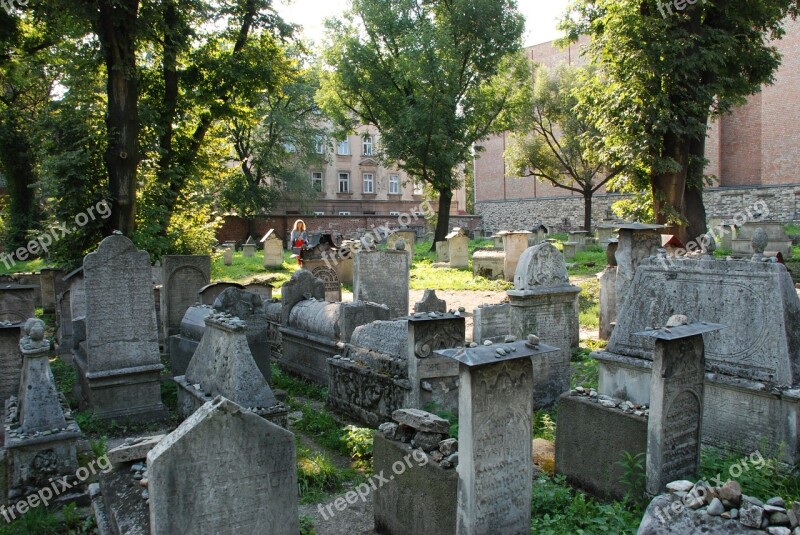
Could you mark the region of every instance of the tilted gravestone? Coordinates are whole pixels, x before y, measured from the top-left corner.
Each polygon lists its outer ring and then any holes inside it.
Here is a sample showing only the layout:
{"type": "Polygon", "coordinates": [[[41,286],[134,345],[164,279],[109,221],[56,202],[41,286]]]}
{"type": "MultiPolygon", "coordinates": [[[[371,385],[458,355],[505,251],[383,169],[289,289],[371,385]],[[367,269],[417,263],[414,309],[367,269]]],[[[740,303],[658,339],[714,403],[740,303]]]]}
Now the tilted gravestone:
{"type": "Polygon", "coordinates": [[[161,291],[161,307],[162,329],[166,338],[179,333],[181,321],[187,309],[199,302],[198,292],[210,283],[211,259],[209,255],[167,255],[161,258],[161,274],[163,285],[161,291]]]}
{"type": "Polygon", "coordinates": [[[558,352],[546,354],[533,362],[536,386],[533,390],[534,404],[537,408],[551,403],[569,388],[571,352],[579,343],[578,298],[581,288],[570,284],[562,254],[555,246],[546,241],[526,250],[520,259],[514,278],[514,289],[507,292],[510,300],[509,321],[509,333],[519,338],[532,333],[538,335],[543,342],[560,348],[558,352]]]}
{"type": "Polygon", "coordinates": [[[388,305],[390,312],[390,317],[399,317],[406,316],[409,312],[409,258],[404,250],[371,251],[361,250],[356,252],[354,266],[354,299],[388,305]]]}
{"type": "Polygon", "coordinates": [[[206,403],[152,449],[147,456],[150,515],[150,534],[156,535],[231,533],[253,534],[296,535],[299,531],[295,438],[292,433],[250,412],[221,396],[206,403]]]}
{"type": "Polygon", "coordinates": [[[86,340],[75,354],[74,362],[78,377],[77,385],[78,394],[95,412],[96,417],[103,419],[120,418],[143,418],[162,417],[165,412],[160,397],[160,375],[163,368],[160,358],[149,253],[137,249],[130,239],[122,235],[112,235],[103,240],[96,251],[86,255],[83,269],[86,300],[86,340]]]}

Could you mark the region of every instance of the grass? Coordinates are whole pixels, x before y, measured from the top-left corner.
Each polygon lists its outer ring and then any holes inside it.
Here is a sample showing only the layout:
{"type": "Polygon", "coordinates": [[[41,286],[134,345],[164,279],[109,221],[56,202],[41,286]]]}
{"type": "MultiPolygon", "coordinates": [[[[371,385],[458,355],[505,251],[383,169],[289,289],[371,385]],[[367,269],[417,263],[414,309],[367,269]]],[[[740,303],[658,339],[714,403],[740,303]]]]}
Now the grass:
{"type": "Polygon", "coordinates": [[[533,437],[535,439],[542,439],[554,442],[555,440],[555,435],[557,415],[557,404],[555,406],[535,411],[532,419],[533,437]]]}
{"type": "Polygon", "coordinates": [[[4,262],[0,261],[0,275],[16,273],[28,273],[40,271],[41,269],[50,266],[46,260],[39,258],[33,260],[21,261],[16,261],[12,265],[10,261],[7,266],[4,262]]]}
{"type": "Polygon", "coordinates": [[[296,447],[298,487],[301,504],[315,503],[323,500],[326,495],[339,492],[345,482],[357,478],[358,474],[353,470],[347,470],[337,467],[329,455],[323,452],[316,451],[302,444],[298,441],[296,447]]]}
{"type": "Polygon", "coordinates": [[[765,501],[776,496],[782,497],[789,503],[800,499],[800,474],[794,469],[788,468],[775,459],[766,458],[758,451],[747,454],[719,450],[714,448],[704,447],[701,451],[701,463],[700,474],[701,478],[713,484],[712,479],[717,477],[724,482],[729,479],[734,479],[739,482],[745,494],[757,497],[765,501]]]}
{"type": "Polygon", "coordinates": [[[287,374],[273,362],[270,362],[272,387],[284,390],[289,396],[296,397],[297,396],[321,402],[327,402],[328,389],[306,380],[287,374]]]}
{"type": "Polygon", "coordinates": [[[0,525],[0,535],[87,535],[96,533],[94,516],[90,514],[83,514],[78,511],[76,504],[72,503],[65,506],[59,511],[51,511],[41,506],[31,509],[22,516],[10,523],[0,525]]]}
{"type": "Polygon", "coordinates": [[[578,286],[582,289],[579,295],[579,322],[581,326],[586,329],[597,329],[599,326],[599,299],[600,287],[599,280],[593,277],[578,282],[578,286]]]}
{"type": "Polygon", "coordinates": [[[263,251],[256,250],[253,257],[244,257],[241,251],[235,252],[231,266],[224,265],[223,253],[216,253],[212,255],[211,278],[212,282],[221,281],[228,281],[246,284],[266,275],[274,275],[273,285],[277,288],[290,279],[293,273],[299,269],[295,259],[290,258],[291,252],[287,251],[284,255],[284,261],[281,267],[267,268],[263,267],[263,251]]]}
{"type": "Polygon", "coordinates": [[[492,280],[482,277],[473,277],[471,269],[435,268],[430,260],[421,260],[413,264],[410,274],[410,289],[422,290],[429,288],[437,290],[460,290],[483,291],[504,291],[512,288],[514,284],[501,280],[492,280]]]}
{"type": "Polygon", "coordinates": [[[599,370],[598,363],[595,359],[590,357],[590,352],[604,349],[606,342],[600,341],[584,340],[581,347],[574,351],[571,361],[572,372],[571,381],[571,388],[580,387],[597,389],[599,380],[599,370]]]}
{"type": "Polygon", "coordinates": [[[584,250],[576,253],[575,257],[569,261],[568,275],[587,275],[601,273],[607,264],[606,251],[598,245],[590,245],[584,250]]]}

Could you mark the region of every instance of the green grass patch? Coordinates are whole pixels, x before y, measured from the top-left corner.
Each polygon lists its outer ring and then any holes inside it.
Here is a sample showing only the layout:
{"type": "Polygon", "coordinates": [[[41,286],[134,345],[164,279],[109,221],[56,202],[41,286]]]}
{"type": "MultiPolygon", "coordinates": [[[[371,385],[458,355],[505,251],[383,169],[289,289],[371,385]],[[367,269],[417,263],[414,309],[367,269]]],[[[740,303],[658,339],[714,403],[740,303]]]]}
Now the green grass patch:
{"type": "Polygon", "coordinates": [[[74,400],[72,398],[72,394],[76,379],[76,371],[73,365],[65,363],[60,357],[56,356],[49,359],[50,367],[54,377],[56,387],[58,392],[63,393],[70,403],[71,407],[75,408],[74,400]]]}
{"type": "Polygon", "coordinates": [[[272,387],[286,391],[289,396],[305,398],[326,403],[328,394],[328,389],[304,379],[293,376],[285,372],[278,367],[276,363],[270,362],[272,387]]]}
{"type": "Polygon", "coordinates": [[[605,342],[599,341],[586,340],[582,342],[583,346],[574,351],[572,356],[571,363],[572,372],[571,379],[571,388],[580,387],[597,389],[599,380],[599,368],[597,360],[591,357],[589,353],[605,348],[605,342]]]}
{"type": "Polygon", "coordinates": [[[773,497],[782,497],[789,503],[800,499],[800,475],[796,468],[786,466],[775,459],[764,456],[757,450],[747,454],[720,450],[704,446],[701,451],[701,463],[700,474],[702,479],[709,481],[717,477],[723,481],[734,479],[740,484],[744,493],[748,495],[757,497],[765,501],[773,497]]]}
{"type": "Polygon", "coordinates": [[[233,263],[229,266],[224,265],[223,254],[218,252],[212,256],[211,281],[228,281],[246,284],[257,278],[272,274],[276,279],[271,283],[277,288],[290,279],[293,273],[299,269],[296,259],[290,258],[291,251],[285,252],[283,264],[279,267],[267,268],[263,267],[263,251],[256,250],[253,257],[244,257],[241,251],[235,252],[233,256],[233,263]]]}
{"type": "Polygon", "coordinates": [[[784,232],[788,235],[800,235],[800,225],[794,223],[790,223],[784,226],[784,232]]]}
{"type": "Polygon", "coordinates": [[[87,535],[96,533],[96,528],[94,516],[86,512],[82,514],[74,503],[70,503],[58,511],[52,511],[40,506],[29,510],[25,514],[9,523],[0,525],[0,535],[87,535]]]}
{"type": "Polygon", "coordinates": [[[434,401],[428,401],[423,408],[426,411],[436,415],[450,422],[449,436],[453,438],[458,438],[458,414],[443,408],[434,401]]]}
{"type": "Polygon", "coordinates": [[[337,467],[329,455],[314,450],[298,442],[296,447],[298,488],[299,492],[300,502],[304,504],[315,503],[322,500],[327,495],[341,491],[343,483],[357,477],[357,473],[353,470],[344,470],[337,467]]]}
{"type": "Polygon", "coordinates": [[[27,273],[37,272],[50,265],[43,259],[37,257],[36,259],[24,261],[17,261],[13,264],[9,261],[8,267],[5,262],[0,262],[0,274],[27,273]]]}
{"type": "Polygon", "coordinates": [[[512,288],[514,284],[501,280],[492,280],[482,277],[473,277],[471,269],[435,268],[430,260],[423,259],[413,264],[410,275],[410,288],[420,290],[429,288],[437,290],[461,290],[484,291],[504,291],[512,288]]]}
{"type": "Polygon", "coordinates": [[[599,327],[599,292],[600,288],[599,281],[593,277],[578,282],[577,285],[582,288],[579,297],[579,322],[582,327],[588,329],[595,329],[599,327]]]}
{"type": "Polygon", "coordinates": [[[576,253],[575,257],[567,263],[571,264],[568,270],[568,275],[581,275],[596,274],[602,272],[607,264],[607,260],[606,251],[598,245],[590,245],[584,250],[576,253]]]}

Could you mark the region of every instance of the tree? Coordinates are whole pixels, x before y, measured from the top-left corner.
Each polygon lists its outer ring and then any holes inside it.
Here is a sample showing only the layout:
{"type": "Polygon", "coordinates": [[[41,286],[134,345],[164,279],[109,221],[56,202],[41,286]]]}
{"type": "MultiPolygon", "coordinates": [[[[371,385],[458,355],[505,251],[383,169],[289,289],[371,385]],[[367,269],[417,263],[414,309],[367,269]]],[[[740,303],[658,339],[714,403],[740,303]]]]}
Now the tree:
{"type": "Polygon", "coordinates": [[[575,0],[563,25],[572,41],[583,33],[592,37],[587,52],[592,61],[601,68],[603,76],[597,79],[581,93],[581,109],[590,123],[597,125],[605,140],[605,151],[619,155],[633,172],[629,175],[639,187],[651,189],[656,222],[674,225],[673,231],[685,240],[706,232],[705,215],[702,199],[705,140],[709,118],[726,113],[771,80],[781,58],[768,41],[783,36],[782,22],[788,15],[797,16],[799,8],[797,0],[705,1],[682,6],[658,0],[575,0]]]}
{"type": "Polygon", "coordinates": [[[323,108],[338,124],[350,131],[355,124],[372,124],[380,135],[378,157],[384,162],[396,164],[416,180],[430,185],[439,194],[439,207],[434,242],[444,240],[449,227],[449,212],[453,191],[460,184],[453,168],[468,160],[473,143],[502,128],[505,116],[519,105],[520,88],[527,82],[525,59],[518,53],[524,22],[513,0],[482,1],[462,0],[435,2],[420,0],[397,0],[389,3],[377,0],[356,0],[343,20],[329,21],[328,28],[332,38],[324,53],[324,60],[330,68],[323,77],[320,101],[323,108]]]}
{"type": "Polygon", "coordinates": [[[535,68],[535,79],[530,97],[530,104],[520,118],[517,131],[511,135],[510,143],[504,155],[511,173],[517,176],[531,176],[551,184],[556,187],[581,194],[584,198],[584,230],[592,232],[592,196],[624,169],[620,166],[609,167],[599,159],[593,148],[600,139],[598,130],[578,115],[576,91],[580,88],[582,81],[593,77],[595,69],[588,67],[573,67],[562,65],[554,69],[541,66],[535,68]]]}

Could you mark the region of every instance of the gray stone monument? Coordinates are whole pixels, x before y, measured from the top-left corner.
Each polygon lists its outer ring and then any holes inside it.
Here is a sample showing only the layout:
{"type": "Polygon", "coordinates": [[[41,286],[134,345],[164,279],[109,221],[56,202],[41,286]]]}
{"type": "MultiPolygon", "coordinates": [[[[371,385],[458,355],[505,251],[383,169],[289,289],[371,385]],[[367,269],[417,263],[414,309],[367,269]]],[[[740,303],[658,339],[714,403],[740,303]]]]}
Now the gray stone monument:
{"type": "Polygon", "coordinates": [[[40,274],[40,279],[42,303],[43,312],[51,314],[56,312],[56,299],[58,294],[63,291],[64,287],[63,278],[65,273],[61,270],[50,268],[42,268],[40,274]]]}
{"type": "Polygon", "coordinates": [[[426,289],[420,302],[415,303],[414,308],[414,313],[423,312],[439,312],[443,313],[447,311],[446,303],[444,299],[439,299],[436,295],[435,289],[426,289]]]}
{"type": "Polygon", "coordinates": [[[442,262],[446,263],[449,262],[449,246],[448,241],[442,241],[436,242],[436,246],[437,262],[442,262]]]}
{"type": "Polygon", "coordinates": [[[181,322],[180,333],[169,338],[169,349],[170,371],[173,376],[184,375],[187,367],[201,340],[205,329],[205,318],[213,312],[213,308],[208,305],[191,306],[186,312],[181,322]]]}
{"type": "Polygon", "coordinates": [[[459,424],[458,443],[459,453],[458,476],[457,535],[485,535],[497,533],[529,533],[531,518],[532,466],[531,438],[533,373],[531,362],[547,352],[556,352],[556,348],[537,343],[517,342],[507,344],[437,351],[440,356],[452,358],[459,362],[459,424]]]}
{"type": "Polygon", "coordinates": [[[473,266],[473,277],[480,276],[492,280],[505,280],[505,267],[504,269],[506,255],[503,251],[491,250],[476,250],[473,254],[472,258],[473,266]]]}
{"type": "Polygon", "coordinates": [[[264,268],[275,267],[279,267],[283,264],[284,256],[283,243],[281,239],[273,229],[270,229],[260,240],[263,245],[264,255],[264,268]]]}
{"type": "Polygon", "coordinates": [[[251,534],[296,535],[299,531],[295,439],[292,433],[248,411],[230,401],[220,397],[205,404],[147,454],[150,513],[150,534],[155,535],[234,533],[251,534]]]}
{"type": "Polygon", "coordinates": [[[218,296],[214,303],[213,308],[217,311],[229,314],[242,320],[245,324],[246,337],[250,352],[258,368],[268,383],[271,381],[271,375],[269,362],[270,358],[267,330],[267,318],[262,297],[257,294],[234,288],[228,288],[218,296]]]}
{"type": "Polygon", "coordinates": [[[104,239],[96,250],[85,257],[83,270],[86,300],[86,342],[81,344],[73,359],[77,372],[76,392],[100,419],[123,418],[147,419],[164,416],[165,412],[160,396],[160,375],[163,368],[160,358],[149,254],[145,251],[138,250],[130,239],[122,235],[113,235],[104,239]]]}
{"type": "Polygon", "coordinates": [[[6,399],[18,393],[22,360],[19,349],[20,338],[23,325],[22,323],[16,323],[10,324],[0,323],[0,402],[4,403],[6,399]]]}
{"type": "Polygon", "coordinates": [[[210,283],[211,259],[209,255],[167,255],[161,258],[161,268],[163,285],[160,293],[162,328],[165,338],[179,333],[182,318],[188,308],[198,303],[199,299],[198,292],[210,283]]]}
{"type": "Polygon", "coordinates": [[[673,316],[663,328],[635,334],[656,339],[650,386],[650,410],[648,424],[646,483],[647,493],[657,495],[665,491],[668,483],[678,480],[695,479],[699,473],[701,436],[704,392],[705,358],[703,334],[721,329],[723,325],[702,323],[688,324],[687,316],[673,316]]]}
{"type": "Polygon", "coordinates": [[[243,253],[243,257],[249,258],[254,256],[254,253],[256,248],[256,244],[252,237],[253,236],[249,236],[242,248],[243,253]]]}
{"type": "Polygon", "coordinates": [[[651,256],[655,256],[662,243],[660,231],[665,226],[639,223],[624,223],[617,226],[619,230],[618,248],[615,254],[617,262],[617,272],[615,284],[616,288],[616,297],[618,305],[624,300],[639,265],[645,259],[651,256]]]}
{"type": "Polygon", "coordinates": [[[531,233],[527,231],[514,231],[506,234],[503,239],[504,253],[504,275],[506,281],[513,282],[516,269],[520,258],[523,253],[528,247],[528,238],[531,233]]]}
{"type": "Polygon", "coordinates": [[[63,279],[69,288],[69,316],[71,319],[71,344],[70,351],[79,349],[80,343],[86,341],[86,303],[85,284],[83,274],[83,268],[81,267],[66,275],[63,279]]]}
{"type": "Polygon", "coordinates": [[[234,250],[235,250],[233,246],[225,246],[223,253],[223,261],[224,265],[228,266],[232,265],[233,261],[234,250]]]}
{"type": "Polygon", "coordinates": [[[80,430],[72,418],[65,415],[66,402],[59,398],[48,359],[50,343],[44,337],[44,322],[31,318],[25,324],[25,335],[19,343],[19,349],[24,359],[18,394],[6,400],[5,446],[8,457],[8,478],[10,495],[19,495],[29,486],[48,486],[55,477],[74,475],[77,468],[77,441],[81,435],[80,430]]]}
{"type": "Polygon", "coordinates": [[[464,230],[456,226],[446,237],[448,245],[448,255],[450,267],[456,269],[467,269],[469,266],[469,256],[468,249],[469,239],[464,230]]]}
{"type": "Polygon", "coordinates": [[[323,281],[325,285],[325,300],[329,302],[340,302],[342,298],[341,282],[335,269],[323,265],[319,265],[313,268],[312,272],[313,276],[323,281]]]}
{"type": "Polygon", "coordinates": [[[0,286],[0,321],[21,322],[25,322],[28,318],[33,317],[36,305],[35,298],[35,291],[37,287],[33,285],[24,285],[12,283],[2,283],[0,286]]]}
{"type": "Polygon", "coordinates": [[[505,336],[509,334],[510,303],[501,303],[499,304],[489,304],[481,305],[473,310],[473,332],[472,341],[478,343],[499,338],[502,340],[505,336]]]}
{"type": "Polygon", "coordinates": [[[520,259],[514,279],[514,289],[507,292],[510,300],[509,323],[510,334],[520,338],[529,333],[537,334],[542,341],[560,348],[558,352],[545,355],[533,363],[536,387],[533,392],[535,408],[545,406],[555,401],[561,394],[569,389],[571,351],[579,345],[578,298],[581,289],[569,283],[565,262],[561,254],[555,246],[546,241],[526,250],[520,259]]]}
{"type": "Polygon", "coordinates": [[[354,265],[354,300],[368,301],[388,305],[390,312],[390,317],[399,317],[406,316],[409,312],[409,258],[405,251],[392,250],[382,251],[371,251],[361,250],[356,253],[354,265]]]}
{"type": "Polygon", "coordinates": [[[219,295],[229,288],[236,288],[244,290],[245,286],[239,283],[226,281],[218,281],[205,286],[198,291],[199,297],[199,301],[201,305],[213,305],[219,295]]]}
{"type": "Polygon", "coordinates": [[[617,266],[615,253],[617,248],[618,243],[615,239],[606,243],[607,249],[607,259],[608,263],[606,267],[597,277],[599,281],[599,338],[607,341],[610,337],[616,322],[616,309],[617,303],[616,286],[617,266]]]}

